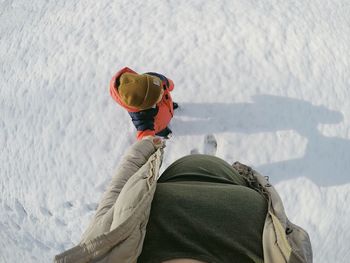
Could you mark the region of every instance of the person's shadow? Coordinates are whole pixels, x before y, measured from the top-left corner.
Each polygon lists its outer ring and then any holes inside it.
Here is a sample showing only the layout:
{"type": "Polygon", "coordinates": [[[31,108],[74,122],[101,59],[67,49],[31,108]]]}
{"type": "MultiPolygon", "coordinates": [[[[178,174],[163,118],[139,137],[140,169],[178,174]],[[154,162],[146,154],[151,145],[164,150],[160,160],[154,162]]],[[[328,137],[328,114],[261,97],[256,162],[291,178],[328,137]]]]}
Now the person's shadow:
{"type": "MultiPolygon", "coordinates": [[[[189,135],[228,132],[244,133],[248,134],[266,132],[275,132],[281,130],[294,130],[307,139],[307,146],[303,157],[274,163],[265,164],[254,168],[264,175],[270,176],[274,182],[297,177],[305,177],[309,178],[320,186],[326,186],[343,184],[349,182],[350,161],[345,161],[350,155],[350,140],[334,137],[327,137],[321,134],[317,128],[318,124],[339,124],[343,119],[342,113],[330,110],[323,106],[316,106],[306,101],[283,97],[267,95],[253,96],[253,103],[237,103],[233,104],[217,103],[180,103],[181,108],[176,114],[172,123],[174,132],[179,135],[189,135]]],[[[260,152],[264,149],[255,149],[260,152]]]]}

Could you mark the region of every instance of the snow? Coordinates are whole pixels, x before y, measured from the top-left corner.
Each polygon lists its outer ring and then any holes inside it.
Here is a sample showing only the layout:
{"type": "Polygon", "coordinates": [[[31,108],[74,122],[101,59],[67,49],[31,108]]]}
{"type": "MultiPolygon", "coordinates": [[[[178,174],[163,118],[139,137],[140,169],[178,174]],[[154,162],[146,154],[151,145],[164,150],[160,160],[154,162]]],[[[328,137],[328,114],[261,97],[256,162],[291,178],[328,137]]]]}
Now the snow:
{"type": "Polygon", "coordinates": [[[350,161],[350,104],[349,100],[350,74],[350,4],[344,0],[294,0],[248,1],[226,0],[209,1],[191,0],[146,1],[134,2],[125,0],[113,1],[0,0],[0,163],[0,262],[51,262],[54,255],[76,244],[94,212],[100,198],[126,148],[135,141],[135,132],[128,115],[109,96],[108,87],[110,78],[121,67],[128,66],[139,72],[157,71],[173,79],[175,83],[173,98],[181,107],[172,121],[173,137],[167,144],[163,168],[195,148],[202,152],[205,135],[213,133],[218,141],[217,155],[229,162],[239,161],[251,165],[264,175],[268,175],[283,199],[287,213],[292,221],[305,228],[310,234],[314,252],[314,262],[326,263],[330,262],[347,263],[350,255],[347,244],[350,240],[350,161]]]}

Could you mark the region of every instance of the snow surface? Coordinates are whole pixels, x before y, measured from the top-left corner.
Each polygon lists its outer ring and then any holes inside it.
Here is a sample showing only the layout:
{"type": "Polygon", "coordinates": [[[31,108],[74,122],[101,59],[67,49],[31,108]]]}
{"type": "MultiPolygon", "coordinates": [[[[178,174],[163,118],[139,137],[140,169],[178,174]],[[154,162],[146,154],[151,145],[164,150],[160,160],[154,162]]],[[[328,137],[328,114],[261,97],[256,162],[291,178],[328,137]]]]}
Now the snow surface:
{"type": "Polygon", "coordinates": [[[188,154],[193,149],[203,150],[203,141],[206,134],[213,133],[218,141],[217,155],[230,162],[239,161],[251,165],[263,174],[268,175],[279,191],[291,220],[305,228],[310,234],[316,263],[349,263],[350,219],[350,102],[349,98],[350,76],[350,3],[344,0],[268,0],[221,0],[215,1],[193,0],[144,1],[42,0],[31,1],[17,0],[0,0],[0,163],[0,262],[52,262],[53,256],[77,243],[91,216],[125,149],[135,141],[135,132],[128,115],[109,96],[108,87],[111,76],[123,66],[129,66],[139,72],[156,71],[164,74],[174,80],[176,86],[172,96],[181,106],[172,122],[174,136],[167,144],[163,169],[178,158],[188,154]]]}

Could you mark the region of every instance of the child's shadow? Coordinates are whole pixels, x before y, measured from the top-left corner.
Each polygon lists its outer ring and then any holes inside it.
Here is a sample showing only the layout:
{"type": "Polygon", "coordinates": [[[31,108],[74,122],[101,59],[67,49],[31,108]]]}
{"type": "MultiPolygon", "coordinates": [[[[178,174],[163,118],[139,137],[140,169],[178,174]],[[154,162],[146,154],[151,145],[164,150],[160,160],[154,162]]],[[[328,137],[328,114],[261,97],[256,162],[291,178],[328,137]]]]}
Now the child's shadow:
{"type": "MultiPolygon", "coordinates": [[[[335,124],[340,123],[343,119],[343,115],[339,112],[333,111],[321,106],[315,106],[308,102],[290,98],[267,95],[253,96],[253,103],[247,103],[226,104],[220,103],[184,103],[180,104],[181,108],[176,114],[173,122],[173,127],[174,133],[179,135],[202,134],[225,132],[247,133],[274,132],[281,130],[294,130],[304,137],[308,140],[304,156],[300,158],[262,165],[255,168],[263,174],[271,176],[274,182],[291,178],[303,176],[309,178],[319,185],[326,186],[343,184],[349,182],[350,162],[345,160],[350,154],[350,141],[345,139],[334,137],[327,137],[321,134],[316,127],[320,124],[335,124]]],[[[263,151],[263,149],[257,149],[257,151],[263,151]]]]}

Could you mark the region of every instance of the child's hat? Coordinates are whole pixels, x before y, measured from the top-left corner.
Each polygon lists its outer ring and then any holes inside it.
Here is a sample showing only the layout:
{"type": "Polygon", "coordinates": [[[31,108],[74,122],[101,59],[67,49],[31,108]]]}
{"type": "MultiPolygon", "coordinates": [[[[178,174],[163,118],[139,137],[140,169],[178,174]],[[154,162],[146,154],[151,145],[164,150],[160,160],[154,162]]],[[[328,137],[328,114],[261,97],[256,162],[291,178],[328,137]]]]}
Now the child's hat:
{"type": "Polygon", "coordinates": [[[118,88],[118,92],[120,96],[122,101],[127,105],[141,110],[145,109],[150,108],[155,105],[160,96],[161,92],[161,80],[157,77],[145,74],[136,74],[127,72],[122,74],[120,78],[120,84],[118,88]]]}

